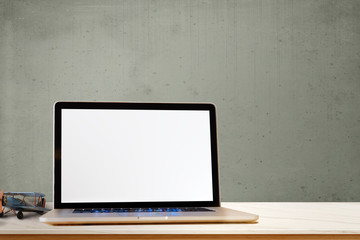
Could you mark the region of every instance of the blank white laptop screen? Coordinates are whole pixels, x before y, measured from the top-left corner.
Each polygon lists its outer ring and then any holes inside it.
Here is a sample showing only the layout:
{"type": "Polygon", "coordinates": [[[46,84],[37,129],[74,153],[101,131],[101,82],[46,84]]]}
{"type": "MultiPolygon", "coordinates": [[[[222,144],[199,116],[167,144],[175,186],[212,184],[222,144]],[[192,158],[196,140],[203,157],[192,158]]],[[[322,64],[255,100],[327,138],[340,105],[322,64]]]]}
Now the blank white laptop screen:
{"type": "Polygon", "coordinates": [[[120,202],[170,202],[193,201],[213,201],[210,129],[210,115],[208,110],[144,110],[90,109],[62,109],[61,158],[61,203],[120,202]]]}

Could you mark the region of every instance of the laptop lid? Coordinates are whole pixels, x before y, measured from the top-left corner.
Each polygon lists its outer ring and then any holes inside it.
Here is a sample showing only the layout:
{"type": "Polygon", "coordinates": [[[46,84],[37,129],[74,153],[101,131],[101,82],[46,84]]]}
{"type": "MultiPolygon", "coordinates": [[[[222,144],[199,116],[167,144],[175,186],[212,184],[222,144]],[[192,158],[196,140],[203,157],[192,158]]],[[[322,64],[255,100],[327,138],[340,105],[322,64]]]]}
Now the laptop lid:
{"type": "Polygon", "coordinates": [[[204,206],[215,207],[220,206],[216,118],[215,105],[207,103],[126,103],[104,102],[57,102],[55,106],[54,147],[54,208],[104,208],[137,207],[197,207],[204,206]]]}

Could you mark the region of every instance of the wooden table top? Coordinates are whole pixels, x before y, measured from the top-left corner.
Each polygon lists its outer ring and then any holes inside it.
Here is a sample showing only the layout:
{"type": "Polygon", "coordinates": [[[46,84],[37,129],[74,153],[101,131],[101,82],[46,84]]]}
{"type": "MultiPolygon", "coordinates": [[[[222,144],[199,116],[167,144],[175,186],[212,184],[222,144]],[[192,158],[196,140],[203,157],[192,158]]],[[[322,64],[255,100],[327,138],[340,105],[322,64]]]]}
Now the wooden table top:
{"type": "Polygon", "coordinates": [[[0,220],[0,234],[127,234],[125,235],[134,234],[244,234],[248,235],[259,234],[347,234],[360,234],[360,202],[344,203],[333,203],[327,202],[309,203],[255,202],[228,202],[222,204],[222,206],[259,215],[258,223],[250,224],[163,224],[141,225],[96,225],[74,226],[53,226],[42,223],[38,220],[39,215],[35,213],[24,213],[24,219],[18,220],[14,214],[8,214],[0,220]]]}

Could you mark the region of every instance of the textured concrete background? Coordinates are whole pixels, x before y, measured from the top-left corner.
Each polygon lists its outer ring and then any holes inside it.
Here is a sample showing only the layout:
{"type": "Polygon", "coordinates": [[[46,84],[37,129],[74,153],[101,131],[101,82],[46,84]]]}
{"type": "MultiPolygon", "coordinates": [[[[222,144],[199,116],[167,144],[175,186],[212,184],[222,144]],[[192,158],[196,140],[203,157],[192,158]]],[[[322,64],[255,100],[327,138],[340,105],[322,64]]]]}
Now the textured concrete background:
{"type": "Polygon", "coordinates": [[[218,108],[219,136],[219,150],[223,201],[360,201],[360,1],[296,0],[292,1],[270,0],[259,1],[253,0],[226,1],[222,0],[113,1],[89,0],[32,1],[0,0],[0,186],[9,191],[40,191],[52,198],[52,108],[55,101],[62,100],[102,101],[165,101],[214,102],[218,108]]]}

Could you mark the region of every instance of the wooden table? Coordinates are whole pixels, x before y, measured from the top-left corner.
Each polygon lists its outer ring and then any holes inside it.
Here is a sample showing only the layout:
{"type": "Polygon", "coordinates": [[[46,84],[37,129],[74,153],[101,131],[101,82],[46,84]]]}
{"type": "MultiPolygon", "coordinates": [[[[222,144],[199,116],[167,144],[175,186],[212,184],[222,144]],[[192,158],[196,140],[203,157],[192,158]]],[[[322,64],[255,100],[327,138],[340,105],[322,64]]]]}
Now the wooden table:
{"type": "Polygon", "coordinates": [[[360,239],[360,203],[223,203],[223,206],[239,210],[257,214],[260,216],[258,223],[250,224],[167,224],[139,225],[96,225],[74,226],[52,226],[38,222],[38,215],[34,213],[24,213],[24,220],[18,220],[15,216],[10,214],[3,218],[0,218],[0,239],[50,239],[54,240],[67,238],[72,239],[170,239],[280,239],[360,239]]]}

